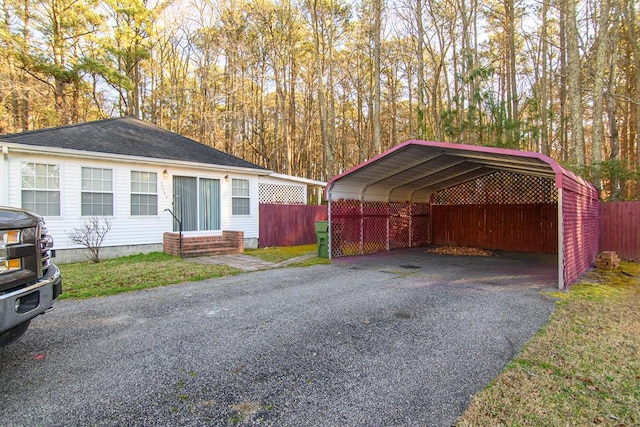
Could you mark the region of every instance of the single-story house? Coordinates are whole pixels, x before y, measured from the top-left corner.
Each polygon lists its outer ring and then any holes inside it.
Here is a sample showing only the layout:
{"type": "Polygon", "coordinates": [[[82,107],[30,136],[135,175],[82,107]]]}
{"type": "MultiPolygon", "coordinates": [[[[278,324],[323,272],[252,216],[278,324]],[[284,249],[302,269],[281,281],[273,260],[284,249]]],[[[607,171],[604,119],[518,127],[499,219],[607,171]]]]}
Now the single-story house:
{"type": "MultiPolygon", "coordinates": [[[[0,205],[20,207],[36,212],[44,217],[48,228],[55,240],[56,258],[61,263],[85,259],[86,250],[70,240],[68,234],[93,217],[109,219],[112,226],[103,243],[100,257],[105,258],[141,252],[161,251],[167,235],[177,234],[182,227],[182,238],[215,238],[228,232],[241,232],[243,247],[257,247],[259,236],[259,189],[260,177],[266,178],[273,173],[269,170],[132,117],[124,117],[0,136],[0,205]]],[[[289,186],[306,188],[308,184],[291,177],[289,186]]],[[[287,184],[287,176],[276,176],[282,186],[287,184]]]]}

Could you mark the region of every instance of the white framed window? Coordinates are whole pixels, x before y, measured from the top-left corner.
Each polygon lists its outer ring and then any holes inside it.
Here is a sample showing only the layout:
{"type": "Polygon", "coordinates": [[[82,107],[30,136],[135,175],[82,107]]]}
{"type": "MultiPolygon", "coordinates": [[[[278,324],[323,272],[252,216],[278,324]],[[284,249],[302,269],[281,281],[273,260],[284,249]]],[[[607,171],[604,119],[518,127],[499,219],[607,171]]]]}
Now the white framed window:
{"type": "Polygon", "coordinates": [[[245,179],[232,179],[232,215],[250,215],[250,201],[249,184],[249,180],[245,179]]]}
{"type": "Polygon", "coordinates": [[[146,215],[157,215],[158,196],[157,195],[157,173],[153,172],[131,171],[131,216],[146,215]]]}
{"type": "Polygon", "coordinates": [[[22,163],[21,174],[21,187],[22,208],[29,210],[43,216],[60,216],[60,172],[59,165],[26,162],[22,163]]]}
{"type": "Polygon", "coordinates": [[[82,167],[81,188],[81,216],[113,216],[113,173],[112,169],[82,167]]]}

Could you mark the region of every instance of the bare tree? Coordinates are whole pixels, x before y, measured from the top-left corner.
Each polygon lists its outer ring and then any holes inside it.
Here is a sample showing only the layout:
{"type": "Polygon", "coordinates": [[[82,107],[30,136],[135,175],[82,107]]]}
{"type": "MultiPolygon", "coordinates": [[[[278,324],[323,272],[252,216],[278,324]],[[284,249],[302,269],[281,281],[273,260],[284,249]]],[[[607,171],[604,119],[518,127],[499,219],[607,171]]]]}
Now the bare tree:
{"type": "Polygon", "coordinates": [[[72,232],[68,232],[67,235],[72,242],[86,247],[89,251],[89,259],[91,262],[98,263],[100,262],[99,253],[107,233],[111,230],[112,224],[110,220],[104,217],[91,217],[79,226],[81,227],[74,228],[72,232]]]}

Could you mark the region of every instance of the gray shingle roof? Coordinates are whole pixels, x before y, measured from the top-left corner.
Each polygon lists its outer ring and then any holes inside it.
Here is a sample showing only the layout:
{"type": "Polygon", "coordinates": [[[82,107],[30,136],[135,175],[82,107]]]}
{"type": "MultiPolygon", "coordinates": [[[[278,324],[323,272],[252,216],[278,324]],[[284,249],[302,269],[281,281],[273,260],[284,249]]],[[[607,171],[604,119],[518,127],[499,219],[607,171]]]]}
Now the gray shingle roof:
{"type": "Polygon", "coordinates": [[[259,166],[177,134],[132,117],[123,117],[96,121],[73,125],[5,135],[0,136],[0,141],[36,146],[69,149],[93,152],[192,162],[216,165],[266,170],[259,166]]]}

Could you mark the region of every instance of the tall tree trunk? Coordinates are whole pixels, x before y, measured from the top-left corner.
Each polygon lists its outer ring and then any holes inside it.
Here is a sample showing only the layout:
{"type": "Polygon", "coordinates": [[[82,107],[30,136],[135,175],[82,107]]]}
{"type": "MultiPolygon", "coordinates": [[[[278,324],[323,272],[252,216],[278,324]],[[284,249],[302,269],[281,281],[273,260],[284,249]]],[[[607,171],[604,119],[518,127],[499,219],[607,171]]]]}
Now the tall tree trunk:
{"type": "Polygon", "coordinates": [[[138,62],[134,63],[127,67],[127,74],[130,78],[132,86],[132,88],[126,91],[127,103],[127,107],[126,114],[133,117],[140,118],[140,101],[139,97],[140,87],[140,66],[138,62]]]}
{"type": "Polygon", "coordinates": [[[230,154],[235,155],[236,125],[236,103],[237,89],[236,85],[238,68],[237,70],[236,59],[238,56],[235,46],[228,46],[226,52],[225,81],[225,112],[224,119],[225,141],[225,151],[230,154]]]}
{"type": "Polygon", "coordinates": [[[607,60],[609,57],[609,13],[610,8],[609,0],[602,0],[598,22],[598,33],[596,37],[596,57],[593,72],[593,128],[591,134],[591,161],[594,168],[593,180],[598,188],[602,188],[600,169],[602,161],[602,152],[604,144],[604,120],[603,122],[604,108],[605,75],[607,68],[607,60]]]}
{"type": "MultiPolygon", "coordinates": [[[[328,118],[327,125],[329,145],[331,148],[332,155],[335,159],[335,153],[337,149],[336,132],[336,112],[335,104],[336,100],[334,74],[335,65],[334,58],[334,38],[336,33],[335,30],[333,18],[333,11],[334,5],[332,0],[331,3],[331,22],[329,25],[330,28],[327,45],[328,49],[328,100],[328,118]]],[[[335,164],[332,168],[334,172],[328,177],[331,178],[335,173],[335,164]]]]}
{"type": "Polygon", "coordinates": [[[474,92],[474,79],[470,78],[470,71],[473,66],[471,54],[468,38],[469,32],[469,18],[467,10],[467,0],[459,0],[458,5],[461,22],[462,27],[460,31],[460,46],[459,59],[457,53],[454,57],[454,70],[456,70],[454,76],[458,76],[455,80],[462,80],[456,93],[459,98],[458,104],[459,120],[458,125],[461,131],[458,137],[457,142],[468,144],[472,142],[469,135],[472,130],[469,123],[464,123],[469,121],[469,115],[471,112],[471,104],[474,100],[468,95],[474,92]]]}
{"type": "Polygon", "coordinates": [[[574,165],[581,166],[586,164],[583,119],[582,96],[582,70],[579,46],[579,35],[577,27],[576,14],[576,0],[565,0],[564,4],[566,8],[565,15],[566,19],[567,53],[567,60],[570,65],[567,70],[568,97],[570,102],[571,120],[571,137],[573,149],[572,161],[574,165]]]}
{"type": "Polygon", "coordinates": [[[635,79],[631,84],[635,89],[635,93],[628,94],[633,98],[632,108],[634,113],[635,123],[635,133],[634,138],[636,151],[632,154],[631,158],[635,157],[633,164],[640,170],[640,41],[639,43],[640,32],[638,29],[638,20],[636,13],[637,2],[630,0],[625,0],[624,4],[625,6],[627,18],[625,21],[628,26],[629,35],[634,59],[633,64],[635,71],[634,75],[635,79]]]}
{"type": "MultiPolygon", "coordinates": [[[[358,143],[358,159],[359,163],[364,162],[368,156],[368,151],[365,139],[365,127],[363,91],[358,88],[357,93],[356,107],[357,111],[357,130],[356,139],[358,143]]],[[[362,55],[358,55],[357,64],[357,81],[359,86],[363,79],[362,72],[364,65],[362,59],[362,55]]]]}
{"type": "MultiPolygon", "coordinates": [[[[21,98],[21,130],[26,131],[30,129],[30,102],[29,79],[28,75],[23,69],[20,74],[21,88],[22,95],[21,98]]],[[[22,43],[22,55],[28,55],[30,48],[30,24],[31,13],[30,6],[30,0],[23,0],[24,10],[24,23],[22,43]]]]}
{"type": "Polygon", "coordinates": [[[516,64],[516,54],[517,56],[515,41],[515,21],[514,0],[505,0],[506,23],[508,52],[508,75],[509,87],[507,90],[508,95],[509,129],[509,145],[515,148],[520,148],[520,138],[517,83],[516,64]]]}
{"type": "MultiPolygon", "coordinates": [[[[610,160],[617,161],[619,158],[619,132],[616,111],[616,100],[611,90],[609,90],[606,97],[607,109],[607,116],[609,124],[610,144],[610,160]]],[[[620,186],[619,179],[616,175],[612,175],[610,179],[609,188],[609,196],[610,200],[620,200],[620,186]]]]}
{"type": "Polygon", "coordinates": [[[66,67],[65,36],[62,32],[61,25],[61,11],[57,8],[60,6],[57,2],[53,2],[51,7],[52,45],[53,59],[56,70],[54,73],[54,91],[55,107],[58,119],[60,125],[66,125],[70,123],[69,110],[67,107],[66,90],[68,82],[66,75],[66,67]]]}
{"type": "MultiPolygon", "coordinates": [[[[20,122],[20,101],[19,88],[14,85],[8,92],[11,108],[10,107],[11,117],[9,129],[2,129],[1,131],[15,132],[20,122]]],[[[7,73],[10,82],[16,82],[16,71],[15,58],[13,54],[13,48],[10,42],[3,43],[3,48],[6,49],[7,73]]],[[[10,34],[11,30],[11,13],[8,2],[4,1],[2,5],[3,7],[4,21],[2,24],[3,28],[1,30],[3,33],[10,34]]]]}
{"type": "Polygon", "coordinates": [[[418,136],[421,140],[426,138],[425,107],[425,95],[424,58],[424,39],[423,16],[423,11],[422,0],[416,0],[416,6],[415,11],[417,27],[417,102],[417,126],[418,136]]]}
{"type": "MultiPolygon", "coordinates": [[[[296,109],[296,88],[297,68],[297,64],[294,52],[289,55],[290,64],[289,66],[290,70],[289,87],[290,87],[289,104],[287,114],[289,118],[288,121],[290,130],[290,134],[288,140],[289,141],[288,154],[290,162],[294,163],[295,150],[293,145],[300,145],[296,140],[297,136],[296,109]]],[[[301,170],[299,162],[295,162],[296,168],[291,167],[289,174],[295,174],[305,176],[306,174],[301,170]]]]}
{"type": "Polygon", "coordinates": [[[373,119],[373,150],[375,156],[381,152],[381,101],[381,80],[380,76],[381,68],[381,8],[382,10],[381,0],[374,0],[374,79],[374,99],[373,106],[374,110],[373,119]]]}
{"type": "Polygon", "coordinates": [[[334,150],[330,142],[328,131],[328,117],[327,106],[325,98],[324,81],[324,70],[323,70],[320,45],[320,32],[317,13],[318,0],[308,0],[308,4],[311,14],[312,22],[316,73],[318,89],[318,103],[320,111],[320,124],[322,144],[324,148],[325,159],[326,161],[325,179],[330,178],[334,176],[334,150]]]}
{"type": "Polygon", "coordinates": [[[559,89],[560,103],[559,133],[561,153],[560,157],[563,162],[568,162],[572,153],[572,147],[568,138],[567,115],[567,74],[568,70],[567,63],[567,44],[566,15],[565,8],[561,6],[559,9],[559,22],[560,66],[560,85],[559,89]]]}
{"type": "Polygon", "coordinates": [[[542,74],[540,84],[540,111],[541,119],[540,142],[539,150],[546,155],[550,155],[549,132],[548,116],[549,112],[548,105],[549,105],[548,84],[548,65],[547,61],[548,55],[548,35],[547,28],[548,24],[549,0],[543,0],[542,13],[541,41],[542,43],[540,59],[541,57],[542,74]]]}

